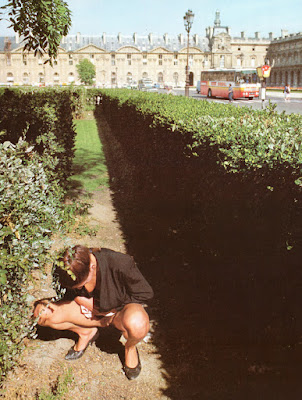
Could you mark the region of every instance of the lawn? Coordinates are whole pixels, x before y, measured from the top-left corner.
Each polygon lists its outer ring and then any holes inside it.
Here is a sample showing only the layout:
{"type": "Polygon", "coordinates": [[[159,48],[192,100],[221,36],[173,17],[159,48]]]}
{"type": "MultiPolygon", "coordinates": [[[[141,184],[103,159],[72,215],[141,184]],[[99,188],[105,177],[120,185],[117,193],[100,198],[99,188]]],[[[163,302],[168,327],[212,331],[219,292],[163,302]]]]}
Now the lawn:
{"type": "Polygon", "coordinates": [[[108,186],[108,174],[101,142],[99,137],[95,120],[82,119],[84,120],[74,120],[76,132],[75,149],[76,147],[73,168],[73,174],[70,179],[73,189],[80,189],[89,192],[100,189],[103,186],[108,186]]]}

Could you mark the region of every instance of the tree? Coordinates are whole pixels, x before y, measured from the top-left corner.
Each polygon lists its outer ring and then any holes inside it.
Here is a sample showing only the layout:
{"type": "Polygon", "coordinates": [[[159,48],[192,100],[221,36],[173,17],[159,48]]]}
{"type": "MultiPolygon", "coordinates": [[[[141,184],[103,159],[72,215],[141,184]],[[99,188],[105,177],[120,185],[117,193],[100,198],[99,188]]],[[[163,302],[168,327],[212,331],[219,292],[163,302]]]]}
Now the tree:
{"type": "Polygon", "coordinates": [[[82,59],[76,66],[81,82],[86,85],[92,85],[93,83],[93,77],[94,79],[96,74],[95,65],[87,59],[82,59]]]}
{"type": "Polygon", "coordinates": [[[6,5],[0,7],[0,19],[7,19],[10,23],[9,28],[11,28],[22,37],[25,43],[24,50],[34,50],[35,54],[39,53],[41,54],[48,53],[50,64],[57,55],[57,50],[63,36],[67,35],[71,24],[71,13],[66,2],[61,0],[9,0],[6,5]]]}

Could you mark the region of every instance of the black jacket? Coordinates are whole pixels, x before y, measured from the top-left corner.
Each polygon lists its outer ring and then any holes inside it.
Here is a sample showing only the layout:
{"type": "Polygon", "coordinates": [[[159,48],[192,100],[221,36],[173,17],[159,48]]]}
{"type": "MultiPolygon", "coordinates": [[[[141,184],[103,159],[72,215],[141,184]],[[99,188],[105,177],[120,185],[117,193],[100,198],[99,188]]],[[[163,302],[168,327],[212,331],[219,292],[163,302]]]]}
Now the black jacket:
{"type": "Polygon", "coordinates": [[[137,267],[132,257],[128,255],[108,249],[103,248],[99,251],[92,252],[96,258],[100,272],[100,278],[94,291],[92,296],[95,298],[97,308],[102,312],[108,311],[114,309],[120,309],[125,305],[129,303],[137,303],[142,304],[153,297],[153,290],[141,273],[137,267]]]}

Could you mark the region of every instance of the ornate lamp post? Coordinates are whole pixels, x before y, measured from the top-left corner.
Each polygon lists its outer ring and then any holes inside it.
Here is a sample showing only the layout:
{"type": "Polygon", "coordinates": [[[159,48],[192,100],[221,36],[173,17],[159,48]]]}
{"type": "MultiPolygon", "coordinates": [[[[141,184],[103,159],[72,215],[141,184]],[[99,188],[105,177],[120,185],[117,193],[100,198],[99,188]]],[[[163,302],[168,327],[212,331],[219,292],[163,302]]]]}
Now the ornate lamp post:
{"type": "Polygon", "coordinates": [[[188,10],[183,18],[184,18],[184,25],[187,32],[187,56],[186,73],[185,97],[189,97],[189,37],[190,31],[192,27],[194,16],[194,15],[192,12],[192,10],[188,10]]]}

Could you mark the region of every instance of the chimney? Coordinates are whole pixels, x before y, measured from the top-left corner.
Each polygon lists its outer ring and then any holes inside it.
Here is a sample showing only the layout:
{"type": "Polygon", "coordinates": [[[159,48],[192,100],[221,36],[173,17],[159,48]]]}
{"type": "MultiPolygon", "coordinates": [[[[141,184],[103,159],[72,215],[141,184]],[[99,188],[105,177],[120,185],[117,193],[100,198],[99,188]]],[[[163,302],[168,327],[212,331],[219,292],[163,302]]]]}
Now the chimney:
{"type": "Polygon", "coordinates": [[[198,45],[199,39],[198,34],[195,34],[194,37],[195,45],[198,45]]]}
{"type": "Polygon", "coordinates": [[[273,32],[269,32],[269,39],[272,40],[273,40],[274,36],[273,32]]]}
{"type": "Polygon", "coordinates": [[[287,36],[288,36],[288,30],[282,29],[281,30],[281,37],[284,38],[287,36]]]}
{"type": "Polygon", "coordinates": [[[76,43],[79,44],[80,44],[81,34],[78,32],[76,35],[76,43]]]}
{"type": "Polygon", "coordinates": [[[151,33],[150,32],[148,36],[149,42],[152,46],[153,42],[153,34],[151,33]]]}
{"type": "Polygon", "coordinates": [[[133,35],[133,40],[136,45],[137,43],[137,35],[136,31],[133,35]]]}
{"type": "Polygon", "coordinates": [[[230,27],[226,27],[226,31],[228,35],[231,35],[231,31],[230,27]]]}
{"type": "Polygon", "coordinates": [[[241,39],[245,39],[245,31],[242,31],[241,34],[241,39]]]}
{"type": "Polygon", "coordinates": [[[118,39],[118,40],[119,45],[122,41],[121,33],[119,32],[117,37],[118,39]]]}
{"type": "Polygon", "coordinates": [[[104,44],[106,44],[106,34],[107,33],[103,32],[102,39],[104,44]]]}
{"type": "Polygon", "coordinates": [[[19,35],[17,32],[15,35],[15,43],[18,44],[19,44],[20,40],[19,35]]]}
{"type": "Polygon", "coordinates": [[[164,39],[165,44],[168,44],[168,35],[166,32],[163,37],[164,39]]]}
{"type": "Polygon", "coordinates": [[[259,33],[260,32],[255,32],[255,39],[259,39],[260,38],[259,33]]]}
{"type": "Polygon", "coordinates": [[[180,44],[183,44],[184,42],[183,34],[182,33],[178,35],[180,36],[178,36],[180,44]]]}

